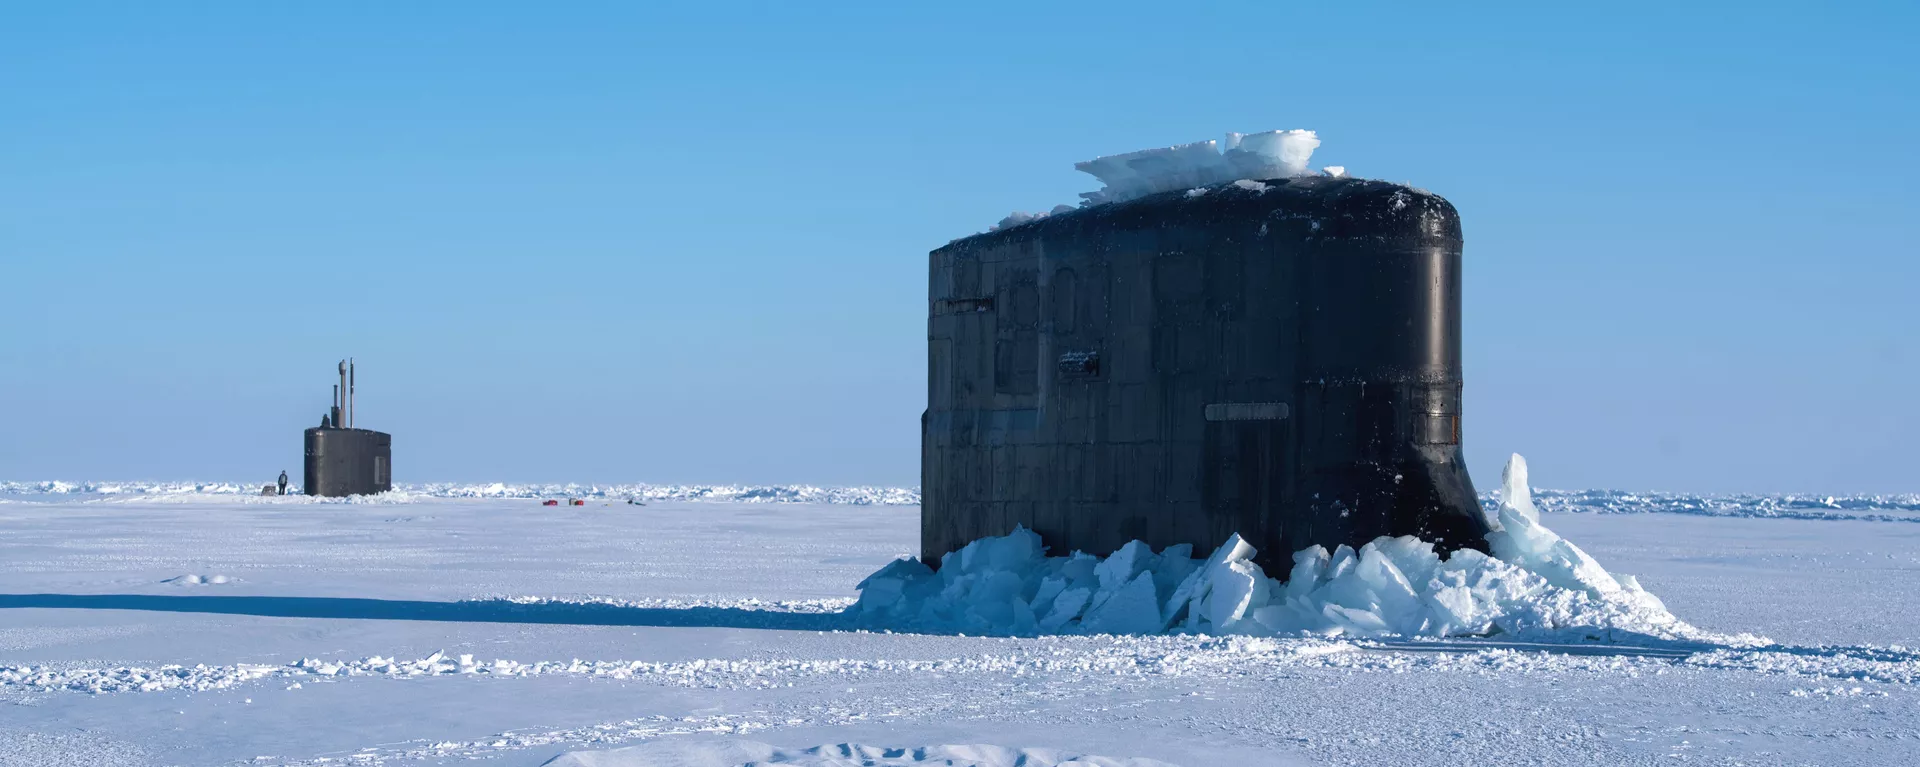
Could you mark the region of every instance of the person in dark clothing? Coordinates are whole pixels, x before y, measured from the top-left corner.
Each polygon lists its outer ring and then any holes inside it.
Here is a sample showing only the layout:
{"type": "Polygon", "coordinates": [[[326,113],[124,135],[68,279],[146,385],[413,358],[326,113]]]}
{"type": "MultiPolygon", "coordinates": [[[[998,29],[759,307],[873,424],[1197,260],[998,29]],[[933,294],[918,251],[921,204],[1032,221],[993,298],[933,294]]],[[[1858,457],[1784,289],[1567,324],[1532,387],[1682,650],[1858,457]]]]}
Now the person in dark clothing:
{"type": "Polygon", "coordinates": [[[288,487],[289,479],[284,469],[279,475],[277,482],[280,495],[285,495],[288,487]]]}

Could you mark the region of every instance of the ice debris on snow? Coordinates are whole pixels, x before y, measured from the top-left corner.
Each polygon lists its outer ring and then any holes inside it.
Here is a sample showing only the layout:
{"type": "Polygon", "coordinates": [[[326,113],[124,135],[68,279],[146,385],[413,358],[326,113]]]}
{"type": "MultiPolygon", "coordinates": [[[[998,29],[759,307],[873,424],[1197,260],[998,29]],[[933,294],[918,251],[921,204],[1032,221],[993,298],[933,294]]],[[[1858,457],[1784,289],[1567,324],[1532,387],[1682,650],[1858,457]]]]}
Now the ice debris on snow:
{"type": "Polygon", "coordinates": [[[1430,543],[1414,537],[1379,538],[1358,548],[1315,546],[1295,553],[1287,581],[1271,579],[1252,559],[1256,550],[1237,534],[1202,561],[1183,543],[1157,553],[1135,540],[1104,559],[1079,552],[1048,558],[1037,534],[1022,527],[1005,536],[978,540],[943,557],[937,573],[916,559],[895,560],[862,582],[854,613],[869,626],[985,634],[1100,633],[1148,634],[1176,631],[1205,634],[1394,636],[1409,637],[1486,636],[1612,641],[1634,636],[1681,640],[1739,641],[1710,635],[1679,620],[1630,576],[1611,575],[1579,548],[1542,525],[1526,488],[1524,460],[1515,455],[1508,468],[1506,488],[1488,542],[1493,556],[1467,548],[1441,558],[1430,543]]]}
{"type": "Polygon", "coordinates": [[[1920,652],[1897,647],[1723,647],[1677,644],[1675,653],[1617,655],[1543,652],[1500,645],[1436,645],[1459,652],[1404,653],[1361,639],[1286,638],[1162,635],[1133,637],[1117,642],[1077,636],[1053,636],[1021,641],[1038,643],[971,655],[926,659],[852,658],[710,658],[681,661],[563,660],[519,661],[437,653],[416,661],[377,656],[354,660],[307,659],[284,665],[239,664],[231,665],[85,667],[74,665],[0,665],[0,695],[64,693],[95,694],[224,690],[261,682],[310,684],[355,678],[425,679],[455,677],[551,677],[633,680],[678,687],[757,690],[785,687],[802,678],[981,674],[999,677],[1230,676],[1254,678],[1308,668],[1332,668],[1363,672],[1402,673],[1411,670],[1530,673],[1539,672],[1660,673],[1674,666],[1861,683],[1920,685],[1920,652]]]}
{"type": "Polygon", "coordinates": [[[1251,134],[1227,133],[1224,142],[1212,140],[1105,156],[1076,164],[1075,168],[1098,178],[1104,185],[1101,190],[1080,195],[1090,204],[1128,200],[1152,194],[1217,185],[1235,181],[1286,178],[1306,174],[1311,155],[1321,142],[1312,130],[1277,130],[1251,134]]]}
{"type": "Polygon", "coordinates": [[[238,581],[239,579],[219,574],[208,575],[194,574],[188,574],[166,579],[161,582],[179,585],[220,585],[238,581]]]}
{"type": "Polygon", "coordinates": [[[970,767],[1174,767],[1168,763],[1142,758],[1113,758],[1052,749],[1018,749],[992,745],[940,745],[901,747],[877,747],[848,742],[802,749],[785,749],[761,742],[737,738],[722,740],[666,740],[620,749],[566,753],[545,763],[543,767],[746,767],[753,765],[790,765],[794,767],[916,767],[922,765],[966,765],[970,767]]]}

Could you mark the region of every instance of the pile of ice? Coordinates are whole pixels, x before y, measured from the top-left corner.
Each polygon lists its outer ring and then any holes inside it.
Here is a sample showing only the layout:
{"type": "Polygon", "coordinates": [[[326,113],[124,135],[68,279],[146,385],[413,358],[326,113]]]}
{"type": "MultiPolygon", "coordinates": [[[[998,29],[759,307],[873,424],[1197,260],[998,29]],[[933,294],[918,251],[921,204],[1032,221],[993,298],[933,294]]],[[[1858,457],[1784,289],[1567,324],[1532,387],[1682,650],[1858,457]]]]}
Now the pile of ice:
{"type": "Polygon", "coordinates": [[[1251,560],[1256,550],[1236,535],[1205,559],[1194,559],[1189,545],[1175,545],[1157,553],[1138,540],[1103,559],[1076,551],[1067,557],[1047,557],[1037,534],[1023,528],[1004,537],[981,539],[943,557],[937,573],[915,559],[895,560],[862,582],[854,614],[873,628],[989,634],[1115,633],[1294,634],[1425,637],[1501,635],[1505,637],[1616,641],[1633,635],[1669,639],[1713,639],[1678,619],[1630,576],[1610,574],[1581,549],[1543,526],[1531,501],[1524,460],[1516,454],[1506,468],[1503,496],[1487,540],[1493,556],[1465,548],[1442,559],[1429,543],[1413,537],[1379,538],[1356,550],[1344,545],[1331,552],[1318,545],[1295,553],[1287,582],[1276,581],[1251,560]]]}
{"type": "MultiPolygon", "coordinates": [[[[1313,130],[1278,130],[1249,134],[1227,132],[1223,141],[1210,140],[1099,157],[1075,164],[1075,168],[1102,181],[1103,189],[1080,194],[1084,206],[1128,200],[1163,192],[1186,190],[1198,192],[1215,185],[1308,175],[1311,156],[1321,142],[1313,130]]],[[[1004,229],[1076,209],[1060,204],[1047,213],[1013,212],[991,229],[1004,229]]],[[[1333,177],[1346,176],[1345,168],[1331,165],[1320,172],[1333,177]]]]}
{"type": "Polygon", "coordinates": [[[1212,140],[1106,156],[1075,164],[1078,170],[1093,175],[1104,184],[1104,189],[1080,195],[1091,203],[1122,201],[1156,193],[1196,188],[1242,180],[1286,178],[1307,174],[1312,152],[1322,143],[1312,130],[1277,130],[1253,134],[1227,133],[1223,143],[1212,140]]]}

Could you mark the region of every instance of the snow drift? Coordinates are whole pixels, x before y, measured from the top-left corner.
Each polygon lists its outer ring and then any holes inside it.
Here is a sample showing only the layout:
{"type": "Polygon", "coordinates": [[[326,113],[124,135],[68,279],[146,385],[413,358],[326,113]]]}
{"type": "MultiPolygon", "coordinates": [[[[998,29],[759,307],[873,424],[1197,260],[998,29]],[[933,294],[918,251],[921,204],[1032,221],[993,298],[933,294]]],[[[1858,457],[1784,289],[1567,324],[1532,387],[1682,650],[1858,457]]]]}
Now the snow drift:
{"type": "Polygon", "coordinates": [[[1356,550],[1344,545],[1330,552],[1320,545],[1297,552],[1285,583],[1271,578],[1251,559],[1256,550],[1236,535],[1205,559],[1196,559],[1184,543],[1155,552],[1137,539],[1104,559],[1080,552],[1047,558],[1038,535],[1023,527],[1006,536],[979,540],[943,557],[937,573],[915,559],[895,560],[863,581],[853,613],[865,624],[877,628],[992,634],[1095,633],[1146,634],[1168,632],[1270,635],[1308,633],[1362,636],[1442,637],[1499,635],[1511,638],[1614,640],[1634,635],[1668,639],[1713,638],[1676,618],[1630,576],[1610,574],[1580,548],[1543,526],[1529,494],[1524,460],[1516,454],[1505,469],[1502,501],[1489,519],[1492,556],[1466,548],[1442,559],[1429,543],[1413,537],[1379,538],[1356,550]]]}

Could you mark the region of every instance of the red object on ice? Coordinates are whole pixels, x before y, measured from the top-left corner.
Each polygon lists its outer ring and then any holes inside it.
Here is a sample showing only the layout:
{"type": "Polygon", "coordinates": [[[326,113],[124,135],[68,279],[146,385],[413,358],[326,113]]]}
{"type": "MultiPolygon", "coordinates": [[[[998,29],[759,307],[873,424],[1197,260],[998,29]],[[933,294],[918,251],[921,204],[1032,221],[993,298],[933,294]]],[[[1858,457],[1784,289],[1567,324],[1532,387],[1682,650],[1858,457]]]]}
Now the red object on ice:
{"type": "Polygon", "coordinates": [[[542,504],[544,506],[555,506],[559,505],[558,500],[544,500],[542,504]]]}
{"type": "Polygon", "coordinates": [[[575,499],[571,501],[571,505],[576,506],[584,506],[584,500],[575,499]]]}

